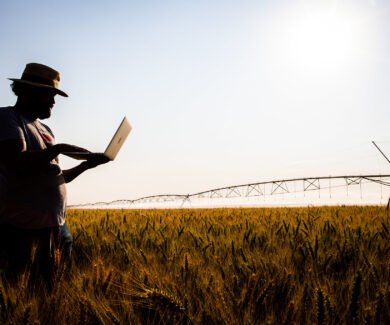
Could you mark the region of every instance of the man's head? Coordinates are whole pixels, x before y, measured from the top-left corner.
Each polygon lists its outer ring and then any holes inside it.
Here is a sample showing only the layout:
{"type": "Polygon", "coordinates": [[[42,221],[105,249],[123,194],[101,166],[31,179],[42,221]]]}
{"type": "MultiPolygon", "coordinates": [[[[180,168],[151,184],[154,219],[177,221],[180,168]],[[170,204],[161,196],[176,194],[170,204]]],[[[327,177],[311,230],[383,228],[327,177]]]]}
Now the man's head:
{"type": "Polygon", "coordinates": [[[17,105],[22,106],[26,110],[30,110],[25,112],[35,118],[44,119],[50,117],[52,109],[55,103],[54,96],[57,94],[68,98],[67,94],[58,88],[60,77],[59,72],[47,66],[36,63],[28,63],[20,79],[9,78],[14,82],[11,86],[13,91],[18,98],[17,105]]]}

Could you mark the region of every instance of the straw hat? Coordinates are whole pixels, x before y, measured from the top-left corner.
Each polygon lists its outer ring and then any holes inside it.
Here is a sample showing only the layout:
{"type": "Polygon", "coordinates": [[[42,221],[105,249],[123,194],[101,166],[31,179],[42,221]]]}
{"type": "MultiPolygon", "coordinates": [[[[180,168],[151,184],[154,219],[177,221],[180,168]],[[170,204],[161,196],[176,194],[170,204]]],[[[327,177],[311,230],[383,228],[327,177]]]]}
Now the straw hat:
{"type": "Polygon", "coordinates": [[[52,89],[58,94],[65,97],[69,96],[64,92],[58,88],[59,83],[60,79],[60,75],[59,72],[45,65],[40,64],[36,63],[27,64],[23,73],[21,79],[8,78],[11,80],[20,83],[27,84],[33,86],[52,89]]]}

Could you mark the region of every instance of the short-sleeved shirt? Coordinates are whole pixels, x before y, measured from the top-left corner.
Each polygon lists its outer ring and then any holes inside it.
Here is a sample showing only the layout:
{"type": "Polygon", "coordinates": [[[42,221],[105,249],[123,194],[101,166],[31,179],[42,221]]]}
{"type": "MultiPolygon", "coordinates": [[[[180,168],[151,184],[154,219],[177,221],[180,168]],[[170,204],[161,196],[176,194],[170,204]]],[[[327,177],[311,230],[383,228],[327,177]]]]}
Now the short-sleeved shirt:
{"type": "MultiPolygon", "coordinates": [[[[59,226],[64,224],[65,220],[66,206],[66,188],[63,174],[56,158],[48,164],[39,168],[30,169],[26,168],[22,169],[17,167],[0,162],[0,224],[4,223],[23,228],[34,229],[59,226]]],[[[49,127],[37,120],[30,120],[15,111],[13,107],[0,108],[0,141],[20,139],[25,141],[27,145],[27,151],[39,151],[55,144],[55,139],[53,134],[49,127]]]]}

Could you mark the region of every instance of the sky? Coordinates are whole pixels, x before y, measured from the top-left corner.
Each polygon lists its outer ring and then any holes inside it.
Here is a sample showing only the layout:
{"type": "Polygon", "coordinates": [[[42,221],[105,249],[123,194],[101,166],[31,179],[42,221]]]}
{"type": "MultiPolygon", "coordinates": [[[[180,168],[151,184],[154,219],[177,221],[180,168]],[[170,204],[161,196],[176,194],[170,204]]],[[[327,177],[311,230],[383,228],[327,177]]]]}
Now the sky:
{"type": "MultiPolygon", "coordinates": [[[[390,166],[370,142],[374,140],[390,155],[389,123],[390,119],[390,3],[384,0],[251,0],[143,1],[88,0],[84,1],[16,1],[0,1],[0,106],[12,106],[16,99],[10,90],[8,78],[19,78],[27,62],[39,62],[50,66],[61,72],[60,88],[69,94],[69,98],[56,97],[56,104],[51,118],[44,121],[55,132],[57,143],[69,143],[100,152],[104,150],[123,116],[127,116],[133,129],[116,160],[85,173],[68,185],[68,204],[130,199],[157,194],[187,194],[224,186],[288,178],[336,175],[390,173],[390,166]]],[[[62,169],[74,167],[79,162],[60,156],[62,169]]]]}

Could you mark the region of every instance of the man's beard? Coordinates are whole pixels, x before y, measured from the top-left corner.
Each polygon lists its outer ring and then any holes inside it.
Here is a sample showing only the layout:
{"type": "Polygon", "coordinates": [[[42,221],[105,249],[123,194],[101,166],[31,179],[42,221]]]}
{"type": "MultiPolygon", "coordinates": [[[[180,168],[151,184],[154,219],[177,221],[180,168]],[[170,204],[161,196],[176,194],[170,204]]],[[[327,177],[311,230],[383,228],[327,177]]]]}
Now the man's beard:
{"type": "Polygon", "coordinates": [[[42,109],[39,111],[38,118],[42,120],[42,119],[46,119],[50,117],[51,115],[51,108],[49,107],[44,110],[42,109]]]}

